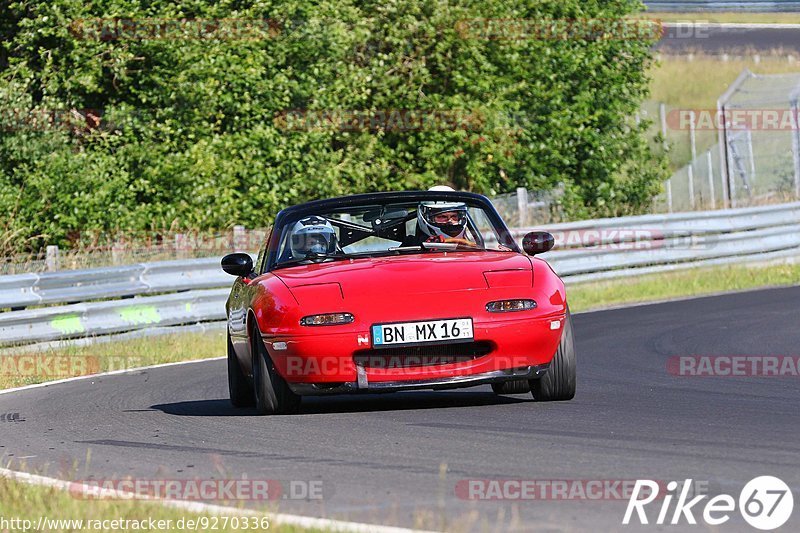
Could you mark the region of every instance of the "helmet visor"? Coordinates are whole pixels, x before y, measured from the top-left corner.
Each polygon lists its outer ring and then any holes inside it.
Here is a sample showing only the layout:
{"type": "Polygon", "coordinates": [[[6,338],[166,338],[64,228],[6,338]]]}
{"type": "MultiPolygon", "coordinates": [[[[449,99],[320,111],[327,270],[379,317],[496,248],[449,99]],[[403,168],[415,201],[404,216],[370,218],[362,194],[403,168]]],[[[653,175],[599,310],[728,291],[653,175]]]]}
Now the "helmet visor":
{"type": "Polygon", "coordinates": [[[444,234],[451,237],[457,237],[463,232],[467,223],[467,213],[466,206],[426,206],[424,216],[426,222],[431,226],[438,229],[444,234]]]}

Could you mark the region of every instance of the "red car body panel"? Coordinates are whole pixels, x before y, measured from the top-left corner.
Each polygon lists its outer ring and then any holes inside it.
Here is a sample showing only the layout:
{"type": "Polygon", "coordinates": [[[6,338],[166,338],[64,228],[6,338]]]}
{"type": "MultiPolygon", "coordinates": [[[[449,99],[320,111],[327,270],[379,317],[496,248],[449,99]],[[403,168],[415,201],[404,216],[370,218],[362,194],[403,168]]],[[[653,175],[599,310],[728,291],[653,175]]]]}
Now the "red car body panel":
{"type": "Polygon", "coordinates": [[[474,343],[483,343],[490,353],[464,361],[406,367],[367,368],[369,382],[412,381],[474,375],[497,370],[547,364],[551,361],[559,342],[566,310],[566,301],[563,283],[544,261],[513,252],[449,252],[361,259],[298,266],[276,270],[252,281],[250,289],[257,291],[252,303],[258,328],[279,374],[289,383],[336,383],[357,381],[356,356],[372,353],[370,330],[373,324],[467,317],[473,318],[474,343]],[[350,324],[319,327],[301,326],[300,320],[303,316],[336,312],[350,312],[356,319],[350,324]],[[534,310],[507,313],[489,313],[485,305],[493,300],[531,298],[538,303],[534,310]],[[274,349],[275,343],[285,343],[286,349],[274,349]]]}

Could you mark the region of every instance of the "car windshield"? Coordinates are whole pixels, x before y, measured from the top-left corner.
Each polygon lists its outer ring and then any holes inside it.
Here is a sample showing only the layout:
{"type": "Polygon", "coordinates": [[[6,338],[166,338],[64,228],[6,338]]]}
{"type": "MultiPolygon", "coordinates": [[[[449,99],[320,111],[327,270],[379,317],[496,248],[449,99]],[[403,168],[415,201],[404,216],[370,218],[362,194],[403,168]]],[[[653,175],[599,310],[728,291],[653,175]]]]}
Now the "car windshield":
{"type": "Polygon", "coordinates": [[[483,206],[460,201],[419,201],[413,202],[357,206],[307,214],[287,220],[280,229],[277,258],[274,264],[277,268],[310,262],[330,261],[347,258],[454,251],[477,252],[495,251],[514,252],[513,248],[503,244],[500,235],[503,229],[495,225],[483,206]]]}

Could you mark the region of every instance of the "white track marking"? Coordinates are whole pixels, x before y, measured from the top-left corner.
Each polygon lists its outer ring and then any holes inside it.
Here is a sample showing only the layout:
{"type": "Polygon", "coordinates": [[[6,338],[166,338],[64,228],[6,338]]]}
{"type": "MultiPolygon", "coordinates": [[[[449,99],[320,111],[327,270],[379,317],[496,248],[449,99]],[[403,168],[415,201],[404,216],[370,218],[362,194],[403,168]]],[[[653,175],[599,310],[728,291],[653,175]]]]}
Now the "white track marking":
{"type": "MultiPolygon", "coordinates": [[[[411,529],[318,518],[279,513],[260,513],[255,511],[188,501],[155,499],[144,499],[137,497],[138,501],[146,501],[195,513],[206,513],[218,515],[232,515],[265,516],[277,524],[291,525],[304,528],[341,532],[362,533],[426,533],[411,529]]],[[[131,373],[160,368],[222,360],[226,357],[168,363],[69,378],[30,385],[10,389],[0,390],[0,395],[77,381],[131,373]]],[[[97,492],[97,488],[82,484],[0,468],[0,476],[25,483],[65,490],[81,488],[97,492]]],[[[101,489],[99,492],[102,497],[113,498],[132,499],[133,494],[111,489],[101,489]]]]}
{"type": "Polygon", "coordinates": [[[73,482],[0,468],[0,476],[20,482],[32,485],[48,487],[64,491],[73,491],[82,490],[102,498],[117,499],[129,501],[133,500],[157,504],[194,513],[206,513],[214,515],[261,516],[268,518],[272,524],[287,525],[310,529],[317,529],[335,532],[362,533],[433,533],[411,529],[301,516],[297,515],[278,513],[264,513],[252,510],[179,500],[169,500],[143,497],[134,493],[90,486],[82,483],[73,482]]]}

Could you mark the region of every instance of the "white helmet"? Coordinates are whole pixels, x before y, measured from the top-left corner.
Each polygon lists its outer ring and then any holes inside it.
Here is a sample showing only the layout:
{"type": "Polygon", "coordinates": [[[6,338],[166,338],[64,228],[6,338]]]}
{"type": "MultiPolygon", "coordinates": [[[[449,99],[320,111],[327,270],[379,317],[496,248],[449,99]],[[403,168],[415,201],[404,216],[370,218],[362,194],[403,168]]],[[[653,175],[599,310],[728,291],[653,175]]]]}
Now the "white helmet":
{"type": "Polygon", "coordinates": [[[336,252],[337,239],[335,231],[333,227],[327,219],[319,216],[309,216],[298,221],[293,227],[291,231],[290,242],[290,247],[293,258],[299,259],[304,258],[311,252],[323,254],[330,254],[336,252]]]}
{"type": "Polygon", "coordinates": [[[466,204],[459,202],[446,202],[441,201],[437,202],[421,202],[417,209],[418,226],[423,233],[429,236],[438,236],[446,238],[458,238],[462,239],[466,237],[467,215],[467,208],[466,204]],[[443,222],[437,222],[434,217],[445,213],[451,214],[450,220],[443,222]]]}

